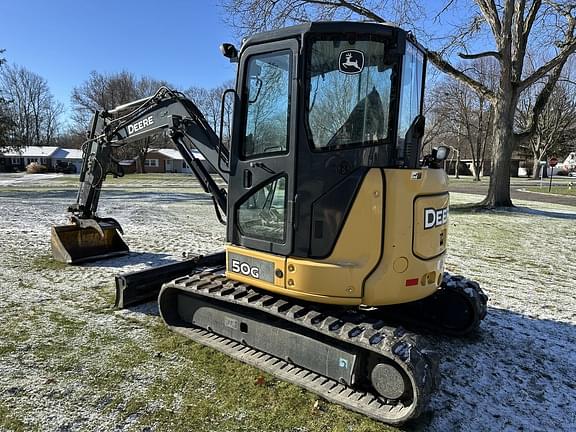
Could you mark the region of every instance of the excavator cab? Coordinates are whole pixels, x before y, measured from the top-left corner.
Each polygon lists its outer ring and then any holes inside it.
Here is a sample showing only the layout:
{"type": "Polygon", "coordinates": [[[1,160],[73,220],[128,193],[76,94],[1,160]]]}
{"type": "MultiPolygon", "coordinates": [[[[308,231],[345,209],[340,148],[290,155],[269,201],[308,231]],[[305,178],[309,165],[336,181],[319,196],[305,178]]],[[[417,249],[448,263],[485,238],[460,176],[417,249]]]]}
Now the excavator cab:
{"type": "Polygon", "coordinates": [[[306,24],[257,35],[245,41],[236,59],[239,64],[236,91],[238,97],[231,148],[227,235],[227,277],[280,294],[311,301],[349,305],[385,305],[417,300],[433,293],[440,283],[446,240],[446,225],[422,229],[424,207],[441,210],[448,207],[447,179],[442,169],[424,169],[420,161],[420,149],[424,126],[422,107],[426,61],[425,51],[410,34],[399,28],[377,24],[345,22],[321,22],[306,24]],[[432,245],[425,251],[422,242],[432,245]]]}

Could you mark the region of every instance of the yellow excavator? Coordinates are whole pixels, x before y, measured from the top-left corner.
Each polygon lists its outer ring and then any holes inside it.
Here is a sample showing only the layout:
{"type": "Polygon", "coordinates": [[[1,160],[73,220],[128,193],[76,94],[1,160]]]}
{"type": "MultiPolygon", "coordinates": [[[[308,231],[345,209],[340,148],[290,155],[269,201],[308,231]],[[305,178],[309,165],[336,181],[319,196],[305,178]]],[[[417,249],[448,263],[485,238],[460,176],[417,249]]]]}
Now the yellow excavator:
{"type": "Polygon", "coordinates": [[[349,22],[313,22],[256,35],[244,41],[240,50],[227,43],[221,47],[223,55],[238,64],[237,85],[222,96],[234,106],[231,138],[226,143],[216,134],[194,103],[177,91],[161,87],[154,96],[95,114],[84,149],[84,160],[76,203],[69,208],[71,224],[52,227],[53,257],[73,264],[129,252],[117,220],[96,216],[101,186],[108,174],[122,175],[122,168],[114,158],[115,148],[157,133],[167,133],[207,193],[211,194],[218,219],[227,225],[225,251],[151,269],[117,276],[117,306],[122,307],[157,296],[161,316],[171,329],[353,410],[389,424],[400,424],[423,411],[438,381],[437,354],[417,332],[436,332],[459,336],[475,332],[486,313],[487,298],[476,282],[443,272],[447,245],[449,196],[443,164],[449,150],[442,145],[423,157],[421,147],[425,124],[422,114],[426,53],[410,33],[391,25],[349,22]]]}

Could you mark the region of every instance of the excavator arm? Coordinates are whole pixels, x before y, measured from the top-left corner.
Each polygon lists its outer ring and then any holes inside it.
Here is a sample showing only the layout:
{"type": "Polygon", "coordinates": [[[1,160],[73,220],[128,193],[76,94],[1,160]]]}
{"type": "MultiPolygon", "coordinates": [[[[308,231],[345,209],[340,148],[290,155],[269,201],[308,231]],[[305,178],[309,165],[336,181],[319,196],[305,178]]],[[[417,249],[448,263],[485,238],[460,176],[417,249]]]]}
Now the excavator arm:
{"type": "Polygon", "coordinates": [[[119,176],[124,175],[121,165],[113,156],[114,149],[166,131],[186,162],[190,167],[205,192],[211,194],[219,221],[224,224],[227,207],[226,189],[221,187],[199,159],[196,152],[200,153],[217,174],[221,181],[228,182],[226,168],[230,154],[194,103],[182,94],[163,86],[153,96],[126,104],[109,111],[97,111],[92,120],[87,140],[83,146],[83,163],[80,175],[80,185],[75,203],[68,208],[71,224],[52,227],[53,256],[59,261],[74,263],[127,253],[129,249],[120,236],[122,228],[116,220],[97,216],[98,203],[102,185],[108,174],[119,176]]]}

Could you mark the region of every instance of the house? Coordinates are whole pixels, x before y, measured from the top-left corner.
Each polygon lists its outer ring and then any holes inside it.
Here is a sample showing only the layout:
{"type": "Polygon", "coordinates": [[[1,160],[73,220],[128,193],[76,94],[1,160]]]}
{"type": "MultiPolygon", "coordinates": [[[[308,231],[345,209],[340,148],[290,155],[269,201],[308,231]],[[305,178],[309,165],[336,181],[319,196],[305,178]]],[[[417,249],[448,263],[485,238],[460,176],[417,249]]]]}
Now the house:
{"type": "Polygon", "coordinates": [[[2,161],[2,167],[4,171],[24,170],[27,165],[33,162],[36,162],[47,167],[50,170],[54,168],[54,164],[52,159],[54,154],[59,148],[54,146],[27,146],[15,151],[14,150],[0,151],[0,158],[2,161]]]}
{"type": "MultiPolygon", "coordinates": [[[[152,149],[147,153],[145,161],[145,171],[149,173],[192,173],[192,171],[178,150],[165,148],[163,149],[152,149]]],[[[213,172],[214,170],[199,151],[193,150],[192,152],[195,158],[199,159],[204,166],[209,172],[213,172]]]]}
{"type": "Polygon", "coordinates": [[[64,164],[62,165],[71,164],[76,168],[76,173],[80,173],[82,165],[83,155],[83,151],[80,149],[74,149],[58,148],[52,155],[52,160],[54,168],[59,164],[64,164]]]}
{"type": "MultiPolygon", "coordinates": [[[[4,151],[0,150],[0,171],[7,171],[24,170],[29,163],[36,162],[47,167],[49,171],[57,170],[58,166],[74,165],[76,173],[80,172],[82,165],[83,151],[79,149],[71,149],[58,147],[38,146],[27,146],[15,151],[11,150],[4,151]]],[[[147,153],[144,165],[144,171],[150,173],[193,173],[178,150],[174,149],[164,148],[162,149],[152,149],[147,153]]],[[[126,174],[138,172],[139,161],[135,159],[119,161],[126,174]]],[[[208,172],[215,172],[212,167],[198,151],[192,150],[194,156],[201,161],[208,172]]]]}

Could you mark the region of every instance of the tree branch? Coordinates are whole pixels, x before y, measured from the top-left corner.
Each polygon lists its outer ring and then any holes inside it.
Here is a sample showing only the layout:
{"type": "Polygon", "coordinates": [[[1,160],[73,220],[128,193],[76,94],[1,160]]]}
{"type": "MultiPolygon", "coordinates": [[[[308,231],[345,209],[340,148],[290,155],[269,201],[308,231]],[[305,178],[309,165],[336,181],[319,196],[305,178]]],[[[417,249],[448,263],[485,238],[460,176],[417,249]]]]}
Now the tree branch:
{"type": "MultiPolygon", "coordinates": [[[[338,0],[341,6],[349,9],[358,14],[366,17],[378,22],[387,22],[384,19],[370,10],[364,7],[359,5],[353,4],[346,0],[338,0]]],[[[316,2],[315,0],[311,0],[312,3],[316,2]]]]}
{"type": "Polygon", "coordinates": [[[538,12],[541,6],[542,0],[534,0],[531,6],[525,21],[522,35],[524,47],[526,45],[528,37],[530,33],[538,12]]]}
{"type": "Polygon", "coordinates": [[[513,31],[512,27],[514,15],[514,8],[515,0],[505,0],[504,5],[502,25],[502,29],[500,35],[494,35],[500,52],[502,53],[502,69],[508,73],[512,70],[512,55],[513,31]]]}
{"type": "Polygon", "coordinates": [[[541,5],[541,0],[533,0],[527,15],[525,18],[526,1],[524,0],[517,3],[515,11],[516,16],[515,37],[515,49],[513,61],[513,79],[516,83],[521,80],[524,67],[524,62],[529,35],[541,5]]]}
{"type": "Polygon", "coordinates": [[[458,53],[458,56],[464,59],[471,60],[469,59],[474,59],[491,56],[496,58],[496,59],[500,60],[501,56],[499,52],[495,51],[487,51],[483,52],[474,54],[458,53]]]}
{"type": "MultiPolygon", "coordinates": [[[[543,77],[558,66],[563,67],[570,55],[576,52],[576,17],[572,15],[573,7],[568,7],[568,9],[563,11],[559,9],[560,13],[564,15],[567,21],[567,25],[564,34],[565,39],[561,42],[557,42],[557,46],[561,49],[557,55],[535,71],[529,76],[519,83],[520,92],[525,89],[543,77]]],[[[526,38],[529,36],[526,33],[526,38]]]]}
{"type": "Polygon", "coordinates": [[[441,15],[447,11],[453,4],[456,1],[454,0],[448,0],[447,2],[440,11],[440,12],[437,13],[433,19],[434,22],[437,22],[441,15]]]}
{"type": "Polygon", "coordinates": [[[476,2],[486,20],[489,24],[495,37],[501,34],[501,24],[496,5],[494,0],[477,0],[476,2]]]}
{"type": "Polygon", "coordinates": [[[548,80],[538,95],[532,110],[532,114],[530,122],[526,130],[518,133],[513,134],[518,141],[525,141],[531,138],[537,130],[539,117],[548,102],[549,99],[559,78],[563,68],[563,64],[557,65],[549,77],[548,80]]]}
{"type": "Polygon", "coordinates": [[[566,44],[559,54],[543,65],[526,78],[520,82],[518,87],[520,91],[522,91],[536,82],[542,78],[547,74],[553,69],[559,66],[562,68],[566,62],[569,56],[576,51],[576,37],[570,43],[566,44]]]}
{"type": "Polygon", "coordinates": [[[496,97],[493,91],[492,91],[482,84],[465,73],[457,69],[445,60],[436,52],[432,51],[428,51],[428,57],[433,64],[441,70],[467,85],[477,93],[484,96],[492,102],[496,102],[496,97]]]}

